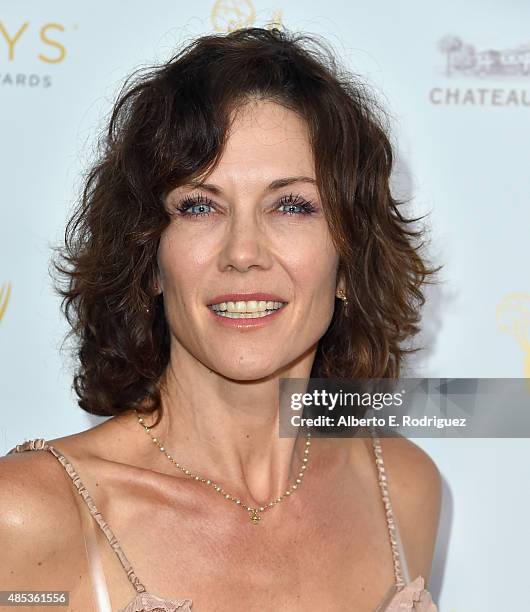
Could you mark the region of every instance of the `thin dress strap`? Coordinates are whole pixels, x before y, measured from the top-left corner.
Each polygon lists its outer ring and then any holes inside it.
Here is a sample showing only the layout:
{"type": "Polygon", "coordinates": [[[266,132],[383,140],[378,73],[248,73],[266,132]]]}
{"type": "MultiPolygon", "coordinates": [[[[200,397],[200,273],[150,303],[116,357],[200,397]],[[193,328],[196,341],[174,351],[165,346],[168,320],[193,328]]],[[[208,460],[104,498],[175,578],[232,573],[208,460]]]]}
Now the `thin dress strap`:
{"type": "Polygon", "coordinates": [[[85,507],[77,507],[79,512],[82,525],[83,535],[87,560],[92,581],[93,593],[96,605],[96,612],[112,612],[110,596],[106,579],[101,560],[96,531],[96,524],[91,514],[86,511],[85,507]]]}
{"type": "Polygon", "coordinates": [[[394,515],[388,488],[388,483],[384,463],[380,440],[371,426],[372,443],[375,456],[375,461],[378,471],[378,481],[384,506],[393,559],[395,579],[397,588],[401,588],[410,581],[408,570],[397,523],[394,515]],[[405,573],[405,578],[402,574],[405,573]]]}
{"type": "Polygon", "coordinates": [[[85,502],[92,516],[104,534],[113,550],[116,554],[132,585],[138,593],[146,592],[145,586],[141,583],[111,529],[99,511],[71,462],[56,449],[42,438],[38,438],[17,445],[6,454],[36,450],[46,450],[52,453],[63,467],[68,475],[71,479],[79,494],[85,502]]]}

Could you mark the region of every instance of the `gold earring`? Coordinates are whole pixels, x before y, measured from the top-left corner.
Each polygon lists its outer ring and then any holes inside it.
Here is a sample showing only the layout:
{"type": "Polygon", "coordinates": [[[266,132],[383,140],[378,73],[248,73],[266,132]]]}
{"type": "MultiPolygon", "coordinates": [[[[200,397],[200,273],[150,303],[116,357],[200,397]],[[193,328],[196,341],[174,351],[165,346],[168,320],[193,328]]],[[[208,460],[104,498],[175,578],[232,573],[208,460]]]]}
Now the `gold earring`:
{"type": "Polygon", "coordinates": [[[347,297],[345,293],[342,289],[340,289],[337,294],[337,298],[341,299],[343,301],[343,305],[346,306],[348,305],[348,301],[347,297]]]}

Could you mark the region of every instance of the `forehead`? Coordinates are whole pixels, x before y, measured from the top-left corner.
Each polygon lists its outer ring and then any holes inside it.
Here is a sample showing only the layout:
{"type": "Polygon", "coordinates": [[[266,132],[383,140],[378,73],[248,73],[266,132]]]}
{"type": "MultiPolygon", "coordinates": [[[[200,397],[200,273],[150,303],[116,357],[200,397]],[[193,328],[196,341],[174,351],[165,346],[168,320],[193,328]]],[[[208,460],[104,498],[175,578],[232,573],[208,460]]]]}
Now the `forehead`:
{"type": "Polygon", "coordinates": [[[285,176],[287,171],[291,174],[299,174],[314,175],[314,163],[307,124],[298,114],[276,103],[269,101],[252,101],[236,109],[232,114],[232,120],[225,148],[216,169],[211,175],[227,172],[253,174],[270,177],[285,176]]]}

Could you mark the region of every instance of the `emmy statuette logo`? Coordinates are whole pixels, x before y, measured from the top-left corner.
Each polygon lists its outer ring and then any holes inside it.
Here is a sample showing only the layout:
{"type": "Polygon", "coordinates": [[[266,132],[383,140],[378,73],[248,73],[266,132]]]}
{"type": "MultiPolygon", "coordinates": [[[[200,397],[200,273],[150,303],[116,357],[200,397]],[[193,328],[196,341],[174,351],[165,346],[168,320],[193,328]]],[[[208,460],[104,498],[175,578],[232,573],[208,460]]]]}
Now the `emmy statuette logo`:
{"type": "Polygon", "coordinates": [[[7,283],[0,286],[0,322],[1,322],[6,311],[8,304],[11,292],[11,283],[7,283]]]}
{"type": "MultiPolygon", "coordinates": [[[[214,4],[211,11],[211,20],[214,31],[219,32],[231,32],[241,28],[255,26],[256,18],[256,10],[251,0],[217,0],[214,4]]],[[[275,11],[265,27],[271,28],[281,24],[282,15],[281,11],[275,11]]]]}
{"type": "Polygon", "coordinates": [[[513,293],[507,295],[498,305],[496,311],[496,318],[500,329],[510,335],[520,347],[524,355],[523,372],[523,376],[528,379],[528,387],[530,392],[530,294],[520,293],[513,293]]]}

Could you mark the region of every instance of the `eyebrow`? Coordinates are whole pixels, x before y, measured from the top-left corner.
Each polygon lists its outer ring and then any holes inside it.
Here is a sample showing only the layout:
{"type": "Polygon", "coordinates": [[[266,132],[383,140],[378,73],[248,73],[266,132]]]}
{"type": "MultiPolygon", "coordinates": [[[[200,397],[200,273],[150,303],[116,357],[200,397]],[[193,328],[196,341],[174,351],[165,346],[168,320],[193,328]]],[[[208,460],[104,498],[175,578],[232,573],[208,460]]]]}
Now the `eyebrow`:
{"type": "MultiPolygon", "coordinates": [[[[313,178],[305,176],[296,176],[292,177],[286,177],[274,180],[268,186],[265,190],[273,191],[298,182],[303,182],[315,185],[317,180],[313,178]]],[[[200,187],[217,195],[222,195],[223,191],[220,187],[214,184],[204,182],[199,179],[193,179],[183,186],[200,187]]]]}

